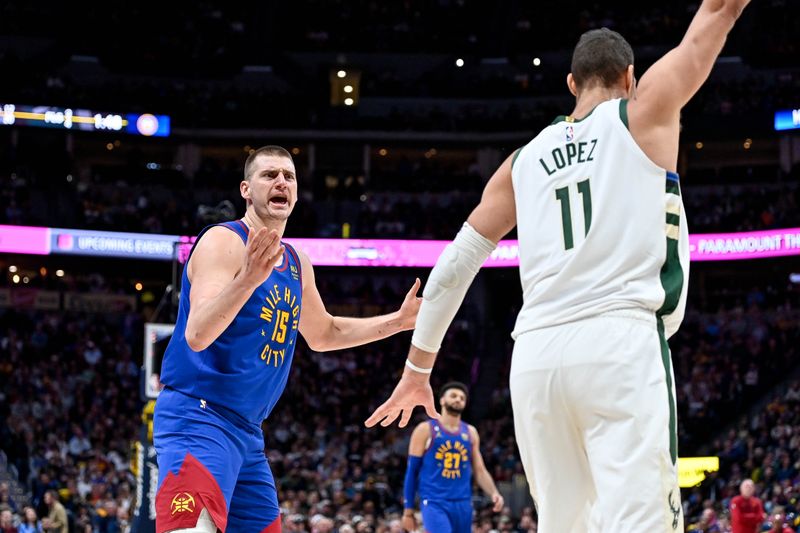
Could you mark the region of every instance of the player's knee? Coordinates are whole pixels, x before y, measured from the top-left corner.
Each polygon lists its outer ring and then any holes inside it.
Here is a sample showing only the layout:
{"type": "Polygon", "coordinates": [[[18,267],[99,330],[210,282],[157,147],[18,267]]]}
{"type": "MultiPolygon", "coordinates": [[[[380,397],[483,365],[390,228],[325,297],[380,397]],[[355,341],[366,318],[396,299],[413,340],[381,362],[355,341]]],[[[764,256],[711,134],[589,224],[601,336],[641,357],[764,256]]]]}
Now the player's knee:
{"type": "Polygon", "coordinates": [[[217,533],[217,528],[207,509],[203,509],[198,518],[197,524],[193,527],[187,528],[175,529],[163,532],[164,533],[217,533]]]}

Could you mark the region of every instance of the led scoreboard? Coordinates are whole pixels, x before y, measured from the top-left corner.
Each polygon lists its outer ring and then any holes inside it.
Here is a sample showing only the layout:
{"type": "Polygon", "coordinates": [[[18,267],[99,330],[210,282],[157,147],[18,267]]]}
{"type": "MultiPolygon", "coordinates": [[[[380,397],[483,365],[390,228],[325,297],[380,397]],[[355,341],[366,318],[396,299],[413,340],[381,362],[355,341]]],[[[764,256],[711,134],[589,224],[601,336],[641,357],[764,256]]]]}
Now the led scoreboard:
{"type": "Polygon", "coordinates": [[[49,106],[32,106],[9,104],[0,104],[0,125],[13,126],[27,126],[86,131],[101,131],[122,132],[136,135],[160,137],[167,137],[170,133],[170,117],[166,115],[142,114],[124,114],[102,113],[85,109],[64,108],[49,106]]]}
{"type": "Polygon", "coordinates": [[[775,112],[774,125],[775,131],[782,131],[800,129],[800,108],[799,109],[779,110],[775,112]]]}

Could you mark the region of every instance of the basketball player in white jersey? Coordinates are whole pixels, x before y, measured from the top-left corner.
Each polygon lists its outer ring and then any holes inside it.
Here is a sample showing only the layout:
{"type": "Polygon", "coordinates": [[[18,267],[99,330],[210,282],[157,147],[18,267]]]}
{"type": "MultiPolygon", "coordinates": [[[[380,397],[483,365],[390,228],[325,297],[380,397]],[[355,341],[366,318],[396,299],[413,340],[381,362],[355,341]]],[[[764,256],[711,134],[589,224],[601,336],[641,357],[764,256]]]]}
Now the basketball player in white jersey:
{"type": "Polygon", "coordinates": [[[416,404],[424,406],[429,416],[436,416],[428,378],[444,335],[476,273],[504,235],[518,225],[523,303],[513,334],[515,340],[510,379],[517,442],[539,516],[540,533],[593,532],[623,533],[684,531],[676,467],[676,414],[673,375],[666,339],[676,331],[683,317],[688,277],[688,236],[677,173],[680,111],[706,80],[731,28],[750,0],[704,0],[681,43],[658,61],[635,83],[632,48],[618,33],[605,29],[586,32],[575,48],[567,84],[577,103],[570,116],[560,117],[507,159],[488,182],[481,200],[453,242],[447,246],[430,275],[403,376],[389,400],[379,407],[365,424],[389,426],[399,415],[401,427],[406,425],[416,404]]]}

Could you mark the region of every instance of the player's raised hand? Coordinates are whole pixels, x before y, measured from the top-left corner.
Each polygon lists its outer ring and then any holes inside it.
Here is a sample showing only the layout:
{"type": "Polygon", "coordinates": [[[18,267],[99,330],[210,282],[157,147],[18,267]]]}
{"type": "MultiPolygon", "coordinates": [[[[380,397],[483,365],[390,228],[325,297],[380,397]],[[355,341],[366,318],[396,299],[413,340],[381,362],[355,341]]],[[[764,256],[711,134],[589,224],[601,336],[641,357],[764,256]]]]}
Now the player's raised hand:
{"type": "Polygon", "coordinates": [[[406,295],[404,300],[398,313],[398,320],[402,331],[415,329],[416,320],[422,302],[422,298],[417,296],[421,283],[420,279],[418,277],[406,295]]]}
{"type": "Polygon", "coordinates": [[[246,281],[254,286],[262,284],[267,278],[283,255],[284,251],[277,231],[260,228],[257,232],[250,228],[245,253],[244,265],[242,271],[242,276],[246,281]]]}
{"type": "Polygon", "coordinates": [[[428,376],[424,374],[415,375],[407,368],[389,399],[376,409],[372,415],[365,422],[366,427],[374,427],[379,421],[381,426],[388,427],[400,416],[399,428],[404,428],[410,420],[413,410],[417,406],[422,406],[430,418],[438,419],[439,415],[435,409],[433,395],[428,376]]]}

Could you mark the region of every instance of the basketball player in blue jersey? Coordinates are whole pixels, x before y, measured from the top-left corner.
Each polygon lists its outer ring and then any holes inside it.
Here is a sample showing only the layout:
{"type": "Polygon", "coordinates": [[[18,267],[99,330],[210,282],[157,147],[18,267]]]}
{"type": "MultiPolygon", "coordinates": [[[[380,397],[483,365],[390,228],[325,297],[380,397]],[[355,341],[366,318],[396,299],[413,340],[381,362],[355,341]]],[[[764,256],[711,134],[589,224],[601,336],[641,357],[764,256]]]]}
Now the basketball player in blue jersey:
{"type": "Polygon", "coordinates": [[[494,513],[502,510],[504,502],[483,462],[478,432],[474,427],[462,421],[461,416],[467,401],[467,386],[458,382],[450,382],[442,387],[439,400],[442,413],[439,419],[434,419],[418,424],[411,435],[407,469],[404,486],[404,503],[403,526],[408,532],[418,529],[414,515],[415,496],[419,492],[424,530],[429,533],[470,533],[472,522],[472,479],[473,473],[480,488],[492,498],[494,513]]]}
{"type": "Polygon", "coordinates": [[[205,228],[198,237],[183,274],[178,319],[163,361],[161,380],[165,386],[156,403],[154,421],[154,443],[158,456],[159,478],[156,500],[156,532],[235,533],[279,532],[281,527],[275,482],[265,456],[261,422],[267,418],[285,388],[299,331],[313,351],[335,350],[365,344],[414,327],[420,303],[416,295],[420,280],[416,281],[398,311],[387,315],[361,319],[330,316],[316,288],[313,267],[305,254],[280,240],[297,198],[296,170],[290,154],[281,147],[267,146],[254,151],[246,161],[240,192],[246,203],[246,213],[242,219],[205,228]]]}

